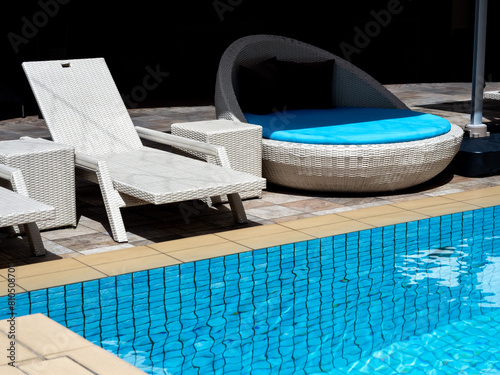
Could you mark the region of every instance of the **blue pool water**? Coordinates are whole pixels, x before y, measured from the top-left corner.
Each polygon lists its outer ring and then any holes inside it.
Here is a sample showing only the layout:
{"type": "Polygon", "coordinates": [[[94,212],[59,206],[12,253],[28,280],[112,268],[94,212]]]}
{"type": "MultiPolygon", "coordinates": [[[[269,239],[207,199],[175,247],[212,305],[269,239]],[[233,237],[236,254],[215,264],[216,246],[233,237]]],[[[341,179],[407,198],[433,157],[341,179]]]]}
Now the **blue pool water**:
{"type": "MultiPolygon", "coordinates": [[[[150,374],[360,374],[368,373],[449,374],[500,374],[500,206],[499,206],[260,250],[16,295],[16,312],[19,316],[31,313],[42,313],[150,374]]],[[[5,296],[0,301],[0,319],[10,317],[5,296]]]]}

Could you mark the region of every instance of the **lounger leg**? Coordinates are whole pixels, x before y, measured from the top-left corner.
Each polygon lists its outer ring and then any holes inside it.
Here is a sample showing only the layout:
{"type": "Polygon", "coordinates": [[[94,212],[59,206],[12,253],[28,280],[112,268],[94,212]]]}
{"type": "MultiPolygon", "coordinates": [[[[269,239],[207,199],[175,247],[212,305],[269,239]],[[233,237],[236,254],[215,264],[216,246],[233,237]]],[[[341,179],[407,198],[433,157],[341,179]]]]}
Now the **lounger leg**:
{"type": "Polygon", "coordinates": [[[246,223],[247,219],[243,204],[240,196],[237,192],[233,194],[229,194],[227,195],[228,199],[232,212],[234,220],[237,223],[246,223]]]}
{"type": "Polygon", "coordinates": [[[105,162],[98,162],[98,168],[96,172],[98,179],[101,192],[105,206],[113,238],[117,242],[128,242],[128,240],[120,208],[124,206],[125,204],[118,192],[114,189],[111,177],[109,171],[105,162]]]}
{"type": "Polygon", "coordinates": [[[43,244],[39,230],[36,223],[29,223],[24,225],[24,229],[26,233],[29,244],[31,250],[33,255],[38,256],[46,255],[46,250],[43,244]]]}

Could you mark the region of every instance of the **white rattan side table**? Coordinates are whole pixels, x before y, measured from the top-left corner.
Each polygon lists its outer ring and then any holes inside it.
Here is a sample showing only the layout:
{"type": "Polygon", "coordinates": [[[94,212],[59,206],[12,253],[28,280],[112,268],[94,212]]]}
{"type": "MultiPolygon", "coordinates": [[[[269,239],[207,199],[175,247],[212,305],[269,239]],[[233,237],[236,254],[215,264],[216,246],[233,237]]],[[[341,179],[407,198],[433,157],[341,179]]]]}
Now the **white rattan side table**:
{"type": "Polygon", "coordinates": [[[54,219],[45,220],[38,223],[39,229],[48,229],[66,226],[76,226],[75,170],[74,165],[74,147],[41,139],[23,138],[18,140],[0,141],[0,163],[22,170],[30,198],[31,198],[56,208],[56,215],[54,219]]]}
{"type": "MultiPolygon", "coordinates": [[[[210,120],[185,123],[176,123],[171,125],[171,134],[219,146],[225,146],[232,168],[238,171],[249,173],[261,177],[262,175],[262,126],[226,120],[210,120]]],[[[258,190],[241,194],[241,198],[262,197],[262,191],[258,190]]],[[[210,162],[209,158],[200,154],[195,156],[210,162]]]]}

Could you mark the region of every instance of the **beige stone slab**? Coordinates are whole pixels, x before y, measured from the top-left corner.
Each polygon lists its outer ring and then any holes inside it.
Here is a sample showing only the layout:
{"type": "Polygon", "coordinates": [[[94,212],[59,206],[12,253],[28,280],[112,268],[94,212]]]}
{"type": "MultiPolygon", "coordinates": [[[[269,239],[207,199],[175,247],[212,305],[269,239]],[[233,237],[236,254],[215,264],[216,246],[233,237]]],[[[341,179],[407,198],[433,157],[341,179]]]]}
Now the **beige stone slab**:
{"type": "MultiPolygon", "coordinates": [[[[64,351],[72,350],[93,345],[92,343],[63,326],[42,314],[34,314],[16,318],[16,336],[19,343],[28,348],[33,352],[43,356],[53,354],[64,351]]],[[[3,319],[0,323],[0,329],[4,332],[9,329],[9,322],[3,319]]]]}
{"type": "Polygon", "coordinates": [[[262,236],[259,237],[242,239],[235,242],[252,249],[258,249],[277,246],[298,242],[300,242],[314,239],[314,237],[308,234],[297,231],[289,230],[289,231],[281,233],[262,236]]]}
{"type": "MultiPolygon", "coordinates": [[[[72,258],[67,258],[63,259],[54,260],[49,262],[43,262],[15,267],[15,274],[17,279],[39,275],[44,275],[56,272],[64,271],[69,270],[73,270],[79,268],[86,267],[82,263],[72,258]]],[[[0,270],[0,275],[6,277],[8,273],[8,269],[4,269],[0,270]]]]}
{"type": "Polygon", "coordinates": [[[97,231],[87,227],[79,225],[75,228],[68,228],[51,230],[42,232],[42,237],[49,240],[54,240],[82,235],[93,234],[97,232],[97,231]]]}
{"type": "Polygon", "coordinates": [[[290,229],[280,224],[272,224],[268,225],[265,225],[247,228],[239,229],[216,234],[221,237],[231,241],[235,241],[277,234],[289,231],[290,229]]]}
{"type": "Polygon", "coordinates": [[[74,283],[92,280],[107,277],[107,275],[97,270],[79,263],[84,267],[47,274],[16,279],[17,284],[22,288],[29,291],[74,283]]]}
{"type": "Polygon", "coordinates": [[[144,375],[145,373],[127,362],[99,347],[94,345],[94,346],[78,349],[51,356],[49,358],[55,357],[63,355],[72,359],[97,374],[115,375],[144,375]]]}
{"type": "MultiPolygon", "coordinates": [[[[37,354],[30,350],[24,346],[17,340],[14,346],[14,358],[9,358],[10,356],[11,343],[14,339],[8,337],[10,333],[10,322],[7,320],[2,320],[0,323],[0,328],[2,331],[0,334],[0,348],[2,348],[2,355],[0,355],[0,366],[4,365],[8,365],[9,362],[13,362],[13,360],[15,365],[19,362],[31,359],[35,359],[38,358],[37,354]]],[[[14,334],[17,336],[17,332],[18,318],[17,318],[13,327],[14,334]]],[[[4,374],[0,370],[0,374],[4,374]]]]}
{"type": "Polygon", "coordinates": [[[500,195],[491,195],[493,196],[488,196],[475,198],[463,201],[466,203],[485,208],[486,207],[490,207],[500,205],[500,195]]]}
{"type": "Polygon", "coordinates": [[[500,195],[500,186],[491,187],[473,190],[446,195],[446,198],[458,201],[466,201],[477,198],[481,198],[490,196],[495,195],[500,195]]]}
{"type": "Polygon", "coordinates": [[[337,215],[343,216],[354,220],[358,220],[358,219],[382,215],[387,214],[404,211],[404,209],[397,207],[393,205],[377,205],[379,206],[374,206],[360,209],[342,212],[339,212],[337,215]]]}
{"type": "Polygon", "coordinates": [[[121,261],[117,261],[109,263],[95,265],[92,267],[109,276],[114,276],[134,272],[169,266],[181,263],[180,261],[170,256],[163,254],[158,254],[132,259],[128,259],[121,261]]]}
{"type": "Polygon", "coordinates": [[[399,212],[388,214],[372,217],[361,219],[359,221],[376,227],[380,227],[390,225],[420,220],[427,218],[430,216],[410,211],[405,211],[403,212],[399,212]]]}
{"type": "Polygon", "coordinates": [[[19,369],[21,369],[25,374],[30,375],[95,375],[95,373],[90,371],[84,367],[73,360],[67,357],[60,357],[43,361],[24,364],[19,365],[19,369]]]}
{"type": "Polygon", "coordinates": [[[180,239],[147,245],[150,247],[161,252],[166,253],[187,249],[208,245],[227,242],[227,240],[216,235],[212,234],[198,236],[180,239]]]}
{"type": "MultiPolygon", "coordinates": [[[[9,294],[9,285],[8,281],[0,281],[0,296],[5,296],[9,294]]],[[[22,293],[26,291],[25,289],[20,287],[20,286],[17,285],[14,287],[16,295],[17,294],[22,293]]]]}
{"type": "Polygon", "coordinates": [[[320,226],[309,228],[302,229],[301,232],[305,233],[311,236],[318,238],[326,237],[335,235],[353,232],[372,228],[375,226],[353,220],[348,221],[320,226]]]}
{"type": "Polygon", "coordinates": [[[88,265],[92,266],[126,260],[135,259],[148,256],[161,254],[159,252],[148,246],[138,246],[129,248],[110,251],[82,256],[77,258],[76,260],[88,265]]]}
{"type": "Polygon", "coordinates": [[[335,214],[329,214],[327,215],[317,216],[305,219],[295,220],[294,221],[282,222],[281,225],[292,229],[299,230],[306,228],[311,228],[311,227],[327,225],[336,223],[350,220],[349,218],[335,214]]]}
{"type": "Polygon", "coordinates": [[[454,202],[446,197],[440,196],[435,196],[437,197],[432,197],[413,200],[394,203],[390,205],[407,210],[412,210],[421,208],[430,207],[437,205],[450,203],[454,202]]]}
{"type": "Polygon", "coordinates": [[[211,258],[239,253],[247,251],[251,251],[252,249],[246,246],[232,242],[225,242],[222,243],[188,249],[178,251],[174,252],[169,252],[169,255],[183,262],[188,262],[211,258]]]}
{"type": "Polygon", "coordinates": [[[2,365],[4,366],[0,366],[0,374],[5,375],[25,375],[27,374],[18,369],[14,367],[7,365],[2,365]]]}
{"type": "Polygon", "coordinates": [[[415,212],[433,217],[451,214],[471,210],[477,209],[480,207],[466,203],[457,201],[457,202],[450,203],[417,209],[413,210],[415,212]]]}

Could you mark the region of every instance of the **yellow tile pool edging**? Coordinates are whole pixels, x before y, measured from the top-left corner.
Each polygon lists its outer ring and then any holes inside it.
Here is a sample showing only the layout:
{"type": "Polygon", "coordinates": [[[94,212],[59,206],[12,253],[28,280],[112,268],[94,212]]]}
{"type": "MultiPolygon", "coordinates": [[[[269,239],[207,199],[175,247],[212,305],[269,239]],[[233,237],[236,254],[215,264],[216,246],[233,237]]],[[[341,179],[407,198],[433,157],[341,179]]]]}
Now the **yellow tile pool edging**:
{"type": "Polygon", "coordinates": [[[0,269],[0,296],[8,294],[9,274],[15,281],[16,293],[86,281],[194,261],[249,251],[261,248],[281,245],[401,223],[497,205],[500,205],[500,185],[477,190],[450,194],[364,208],[280,223],[240,229],[188,238],[88,255],[14,267],[10,273],[8,269],[0,269]]]}
{"type": "MultiPolygon", "coordinates": [[[[500,186],[466,192],[426,198],[365,208],[281,223],[241,229],[95,254],[63,259],[0,270],[0,296],[9,294],[9,290],[19,293],[161,267],[264,248],[401,223],[492,206],[500,205],[500,186]]],[[[144,373],[116,356],[95,345],[41,314],[35,314],[16,318],[18,322],[25,322],[19,326],[26,330],[16,341],[18,369],[9,365],[6,361],[0,362],[0,373],[17,374],[42,374],[59,372],[76,374],[109,374],[138,375],[144,373]]],[[[9,345],[9,322],[4,320],[0,322],[0,341],[9,345]]]]}
{"type": "Polygon", "coordinates": [[[34,314],[0,321],[0,343],[6,354],[0,357],[0,374],[41,375],[50,374],[71,374],[78,375],[82,374],[117,375],[145,375],[145,373],[127,362],[99,347],[63,326],[42,314],[34,314]]]}

